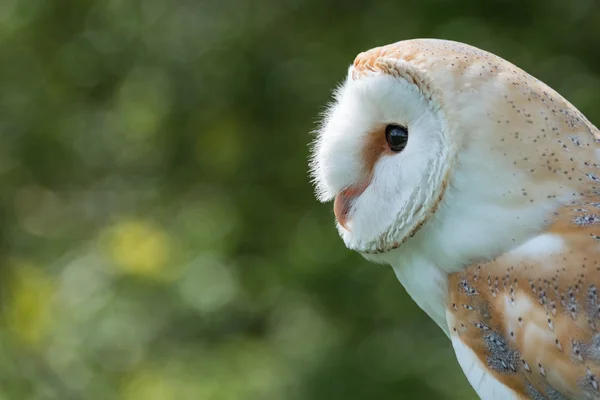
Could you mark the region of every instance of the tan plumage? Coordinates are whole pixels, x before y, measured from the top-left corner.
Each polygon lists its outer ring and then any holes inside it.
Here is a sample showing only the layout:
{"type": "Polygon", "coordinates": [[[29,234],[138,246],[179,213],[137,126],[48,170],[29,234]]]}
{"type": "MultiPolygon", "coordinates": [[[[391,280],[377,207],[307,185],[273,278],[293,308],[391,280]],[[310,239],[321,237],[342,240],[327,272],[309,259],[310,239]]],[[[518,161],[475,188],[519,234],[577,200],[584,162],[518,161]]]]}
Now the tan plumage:
{"type": "Polygon", "coordinates": [[[378,262],[391,264],[410,294],[451,337],[461,365],[478,394],[485,399],[600,399],[600,190],[600,133],[575,107],[548,86],[500,57],[461,43],[436,40],[410,40],[362,52],[350,68],[348,81],[316,144],[314,168],[318,185],[344,206],[339,227],[347,246],[378,262]],[[349,114],[338,111],[355,101],[350,95],[361,97],[361,107],[374,115],[367,124],[357,120],[356,155],[347,171],[351,178],[336,173],[337,146],[344,143],[338,131],[349,114]],[[382,133],[390,122],[415,128],[404,153],[391,154],[382,133]],[[396,176],[387,170],[402,171],[418,161],[406,158],[415,151],[431,159],[413,172],[424,176],[414,184],[380,188],[396,176]],[[410,148],[410,140],[417,141],[434,130],[421,147],[410,148]],[[404,199],[397,208],[392,192],[404,199]],[[379,80],[391,88],[383,89],[371,82],[379,80]],[[396,207],[391,214],[384,214],[388,204],[396,207]],[[369,224],[386,218],[389,224],[369,224]]]}
{"type": "Polygon", "coordinates": [[[536,254],[519,254],[519,249],[490,261],[472,264],[463,271],[449,275],[449,290],[448,321],[453,335],[457,335],[464,344],[471,348],[496,378],[526,398],[536,398],[533,393],[553,399],[557,392],[576,398],[598,398],[600,394],[596,380],[600,378],[600,223],[600,204],[593,196],[559,209],[546,231],[551,238],[564,244],[556,251],[541,252],[536,254]],[[499,340],[498,344],[492,344],[491,340],[499,340]]]}

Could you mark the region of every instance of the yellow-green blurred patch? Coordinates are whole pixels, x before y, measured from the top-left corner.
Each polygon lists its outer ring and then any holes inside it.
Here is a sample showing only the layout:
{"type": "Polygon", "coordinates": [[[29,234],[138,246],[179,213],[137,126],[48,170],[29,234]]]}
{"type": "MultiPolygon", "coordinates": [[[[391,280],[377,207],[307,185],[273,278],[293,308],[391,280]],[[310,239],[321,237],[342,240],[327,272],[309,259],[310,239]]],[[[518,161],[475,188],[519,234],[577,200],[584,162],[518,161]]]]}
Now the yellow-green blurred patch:
{"type": "Polygon", "coordinates": [[[109,251],[116,265],[124,273],[159,280],[170,280],[175,272],[175,268],[169,263],[172,252],[172,241],[168,234],[151,222],[143,220],[129,220],[116,224],[108,233],[108,241],[109,251]]]}
{"type": "Polygon", "coordinates": [[[240,290],[238,279],[234,273],[235,269],[231,268],[216,257],[208,253],[197,258],[190,263],[183,274],[179,284],[180,294],[182,298],[185,302],[199,311],[206,314],[217,312],[224,307],[234,301],[239,294],[240,290]]]}
{"type": "Polygon", "coordinates": [[[219,400],[229,400],[246,398],[269,399],[278,399],[287,398],[283,394],[284,389],[288,383],[292,381],[294,377],[287,365],[283,361],[279,354],[272,348],[259,341],[246,339],[247,340],[232,340],[225,346],[219,349],[218,357],[213,360],[213,364],[208,372],[210,377],[204,377],[204,388],[205,398],[219,400]]]}
{"type": "Polygon", "coordinates": [[[178,397],[176,395],[177,387],[176,382],[173,382],[164,374],[149,369],[136,372],[128,383],[127,383],[123,393],[123,400],[174,400],[178,397]]]}
{"type": "Polygon", "coordinates": [[[53,280],[40,269],[27,262],[15,262],[12,267],[12,271],[8,287],[9,298],[7,304],[7,322],[9,328],[24,345],[34,347],[38,346],[50,329],[53,321],[51,317],[51,308],[56,288],[53,280]]]}
{"type": "Polygon", "coordinates": [[[171,99],[167,77],[160,70],[137,68],[129,75],[119,90],[115,105],[118,117],[125,129],[122,133],[133,143],[141,144],[156,133],[161,121],[168,109],[171,99]]]}
{"type": "Polygon", "coordinates": [[[231,245],[232,240],[228,236],[237,227],[239,218],[238,211],[233,205],[231,199],[223,194],[216,191],[207,191],[199,195],[191,201],[178,204],[178,213],[174,220],[175,226],[180,230],[182,235],[191,240],[195,249],[209,249],[213,252],[224,251],[231,245]]]}

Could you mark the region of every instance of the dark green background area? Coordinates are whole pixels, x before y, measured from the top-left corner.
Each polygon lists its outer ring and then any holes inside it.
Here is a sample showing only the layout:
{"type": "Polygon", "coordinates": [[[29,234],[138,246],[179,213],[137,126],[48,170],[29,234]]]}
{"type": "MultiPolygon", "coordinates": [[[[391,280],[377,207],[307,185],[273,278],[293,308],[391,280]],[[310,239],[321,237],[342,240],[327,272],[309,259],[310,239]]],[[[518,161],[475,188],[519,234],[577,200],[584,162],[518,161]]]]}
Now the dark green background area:
{"type": "Polygon", "coordinates": [[[554,87],[596,123],[600,116],[600,5],[592,0],[455,1],[225,0],[117,0],[89,1],[1,0],[0,5],[0,244],[2,317],[0,335],[0,399],[122,399],[126,400],[217,399],[475,399],[455,360],[449,341],[404,292],[390,268],[372,265],[345,248],[334,227],[331,205],[317,204],[307,172],[308,146],[320,114],[357,53],[375,46],[416,37],[435,37],[466,42],[504,57],[554,87]]]}

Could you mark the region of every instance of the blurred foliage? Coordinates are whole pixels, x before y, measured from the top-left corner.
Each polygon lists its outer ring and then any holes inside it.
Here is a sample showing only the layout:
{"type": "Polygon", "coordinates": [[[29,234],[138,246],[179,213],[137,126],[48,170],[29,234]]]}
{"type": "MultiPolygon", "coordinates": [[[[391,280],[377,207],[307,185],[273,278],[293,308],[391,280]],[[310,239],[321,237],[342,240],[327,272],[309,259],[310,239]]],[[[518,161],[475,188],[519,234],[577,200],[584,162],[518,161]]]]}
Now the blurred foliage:
{"type": "Polygon", "coordinates": [[[413,37],[439,37],[467,42],[499,54],[556,88],[595,122],[600,102],[600,5],[592,0],[451,1],[229,0],[79,0],[1,0],[0,5],[0,213],[2,324],[0,332],[0,399],[93,399],[154,400],[187,399],[466,399],[475,397],[455,362],[449,341],[408,297],[389,268],[372,265],[345,249],[334,229],[331,208],[315,202],[305,166],[311,129],[357,52],[379,45],[413,37]]]}

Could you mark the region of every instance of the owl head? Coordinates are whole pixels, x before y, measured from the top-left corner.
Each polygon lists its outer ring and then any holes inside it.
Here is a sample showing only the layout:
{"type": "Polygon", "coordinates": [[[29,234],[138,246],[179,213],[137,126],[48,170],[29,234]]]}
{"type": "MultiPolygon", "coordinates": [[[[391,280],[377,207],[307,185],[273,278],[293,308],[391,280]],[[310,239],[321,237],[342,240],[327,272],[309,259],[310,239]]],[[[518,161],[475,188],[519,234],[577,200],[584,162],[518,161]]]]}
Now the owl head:
{"type": "Polygon", "coordinates": [[[431,39],[415,39],[396,43],[359,54],[349,69],[345,82],[335,91],[334,100],[325,115],[312,148],[311,169],[318,199],[324,202],[332,200],[337,228],[347,247],[364,254],[385,254],[409,244],[421,250],[471,259],[513,245],[541,226],[556,203],[567,202],[594,184],[593,178],[581,179],[586,174],[575,175],[574,171],[586,168],[584,162],[596,163],[597,154],[588,147],[598,138],[596,129],[569,103],[552,89],[514,65],[490,53],[462,43],[431,39]]]}

